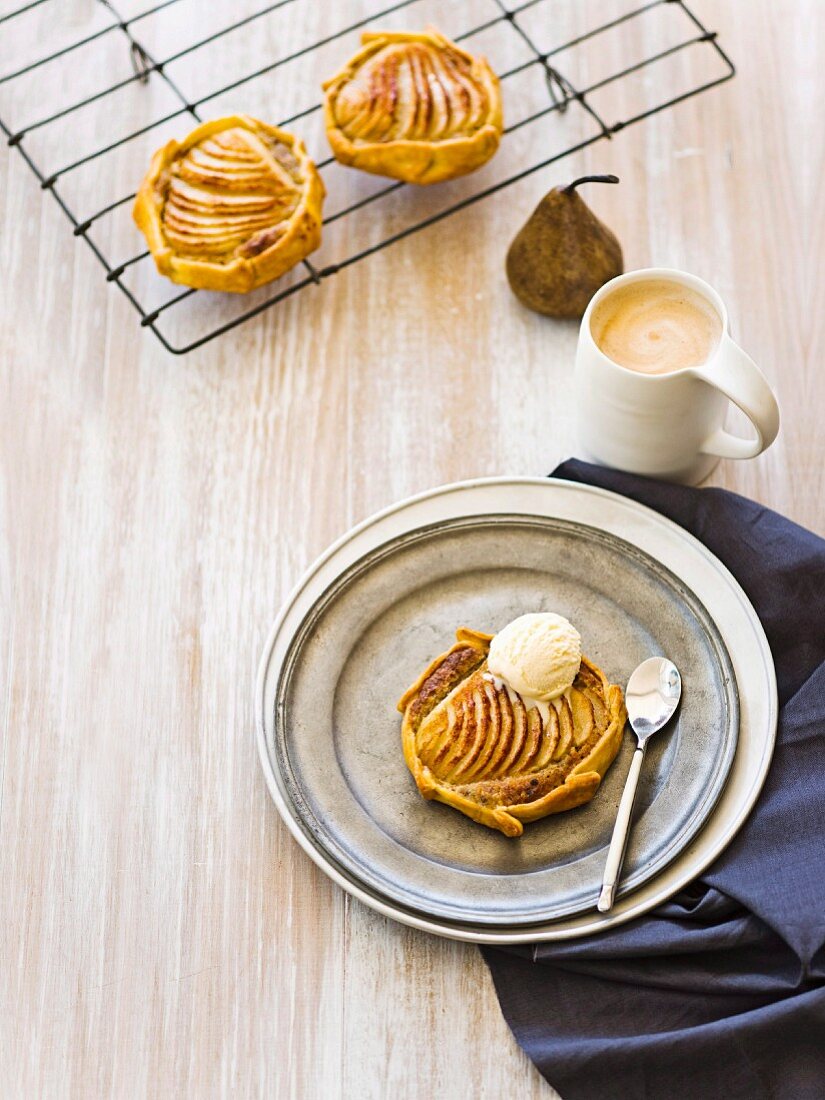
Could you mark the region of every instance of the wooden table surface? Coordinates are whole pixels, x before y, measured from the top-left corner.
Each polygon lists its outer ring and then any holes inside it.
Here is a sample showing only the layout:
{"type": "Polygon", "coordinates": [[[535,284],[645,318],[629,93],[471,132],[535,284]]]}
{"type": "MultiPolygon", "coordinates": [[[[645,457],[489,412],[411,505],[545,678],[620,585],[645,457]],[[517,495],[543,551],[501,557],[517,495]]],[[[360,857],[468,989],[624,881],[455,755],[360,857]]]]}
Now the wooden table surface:
{"type": "MultiPolygon", "coordinates": [[[[583,151],[324,283],[184,358],[171,357],[146,331],[13,150],[0,153],[1,296],[0,683],[3,701],[2,815],[0,821],[0,1078],[7,1096],[549,1097],[554,1094],[517,1047],[500,1014],[488,974],[476,948],[429,937],[383,919],[333,886],[294,844],[268,798],[254,743],[253,684],[259,652],[281,600],[314,557],[354,522],[408,494],[457,479],[506,473],[541,475],[574,450],[571,381],[575,329],[527,313],[512,299],[502,273],[505,246],[546,188],[589,171],[615,171],[623,183],[586,196],[624,243],[627,268],[661,264],[689,269],[715,283],[729,304],[734,329],[778,391],[784,421],[778,442],[755,462],[721,464],[710,483],[742,492],[825,534],[825,436],[822,429],[823,206],[814,207],[823,173],[823,28],[815,0],[694,1],[739,66],[737,79],[583,151]]],[[[555,7],[575,30],[588,16],[570,0],[555,7]]],[[[628,25],[609,48],[634,47],[628,25]]]]}

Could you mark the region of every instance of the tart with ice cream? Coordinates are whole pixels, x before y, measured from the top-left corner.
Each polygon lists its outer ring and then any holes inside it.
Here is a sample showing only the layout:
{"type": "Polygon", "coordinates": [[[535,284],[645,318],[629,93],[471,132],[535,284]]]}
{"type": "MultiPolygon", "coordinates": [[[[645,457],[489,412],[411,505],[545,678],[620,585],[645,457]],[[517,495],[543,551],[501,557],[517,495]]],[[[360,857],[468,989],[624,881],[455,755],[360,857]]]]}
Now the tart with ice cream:
{"type": "Polygon", "coordinates": [[[523,823],[579,806],[591,800],[620,747],[626,716],[623,693],[595,664],[582,655],[580,635],[566,619],[550,612],[521,615],[494,636],[464,628],[457,630],[455,646],[436,658],[402,697],[397,708],[403,713],[402,738],[405,760],[423,797],[448,804],[476,821],[512,837],[523,833],[523,823]]]}

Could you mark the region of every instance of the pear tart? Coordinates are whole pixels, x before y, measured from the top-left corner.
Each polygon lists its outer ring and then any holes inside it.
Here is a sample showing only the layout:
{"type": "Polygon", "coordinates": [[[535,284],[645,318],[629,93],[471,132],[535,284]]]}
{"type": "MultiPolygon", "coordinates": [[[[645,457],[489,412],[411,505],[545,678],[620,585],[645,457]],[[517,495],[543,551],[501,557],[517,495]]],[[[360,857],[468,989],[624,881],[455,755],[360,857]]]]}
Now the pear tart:
{"type": "Polygon", "coordinates": [[[418,184],[430,184],[463,175],[477,169],[496,153],[502,133],[502,109],[499,81],[485,59],[472,56],[432,28],[422,33],[363,33],[361,50],[325,85],[325,123],[330,143],[337,160],[368,172],[418,184]]]}
{"type": "Polygon", "coordinates": [[[627,715],[620,687],[610,684],[602,671],[585,657],[571,688],[549,703],[526,705],[522,698],[487,672],[487,657],[492,636],[461,628],[456,634],[457,644],[435,660],[403,696],[397,707],[403,714],[402,737],[405,760],[423,797],[444,802],[478,822],[512,837],[522,835],[524,823],[589,802],[619,750],[627,715]]]}
{"type": "Polygon", "coordinates": [[[133,217],[143,232],[160,273],[177,283],[209,290],[245,292],[277,278],[319,246],[321,237],[321,211],[325,188],[299,137],[241,114],[200,124],[181,144],[173,140],[157,152],[136,197],[133,217]]]}

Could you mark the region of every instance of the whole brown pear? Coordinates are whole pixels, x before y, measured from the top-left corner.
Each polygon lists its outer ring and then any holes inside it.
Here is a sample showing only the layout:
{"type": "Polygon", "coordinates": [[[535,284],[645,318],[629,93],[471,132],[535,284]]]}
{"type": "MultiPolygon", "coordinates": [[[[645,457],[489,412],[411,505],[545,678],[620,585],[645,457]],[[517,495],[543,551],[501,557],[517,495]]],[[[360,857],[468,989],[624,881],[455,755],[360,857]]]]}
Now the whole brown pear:
{"type": "Polygon", "coordinates": [[[617,238],[593,213],[577,193],[577,187],[586,182],[619,183],[616,176],[588,176],[576,180],[568,186],[554,188],[546,194],[511,244],[506,258],[506,272],[512,290],[525,306],[542,314],[562,318],[580,318],[594,293],[606,282],[623,272],[622,250],[617,238]]]}

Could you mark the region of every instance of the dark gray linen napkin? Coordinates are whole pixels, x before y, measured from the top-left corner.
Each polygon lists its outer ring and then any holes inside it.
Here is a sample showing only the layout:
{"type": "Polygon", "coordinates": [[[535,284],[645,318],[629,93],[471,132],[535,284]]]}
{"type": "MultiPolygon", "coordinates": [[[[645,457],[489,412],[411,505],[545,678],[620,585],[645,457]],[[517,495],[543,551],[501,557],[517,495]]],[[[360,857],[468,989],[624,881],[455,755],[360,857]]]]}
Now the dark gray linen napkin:
{"type": "Polygon", "coordinates": [[[675,521],[702,541],[732,571],[752,602],[764,626],[776,665],[780,708],[777,746],[765,787],[749,819],[726,851],[696,882],[650,914],[608,932],[579,941],[508,948],[482,947],[505,1017],[520,1045],[565,1100],[740,1100],[819,1100],[825,1096],[825,541],[766,508],[723,490],[685,488],[620,473],[572,460],[558,467],[553,476],[600,486],[639,501],[675,521]]]}

